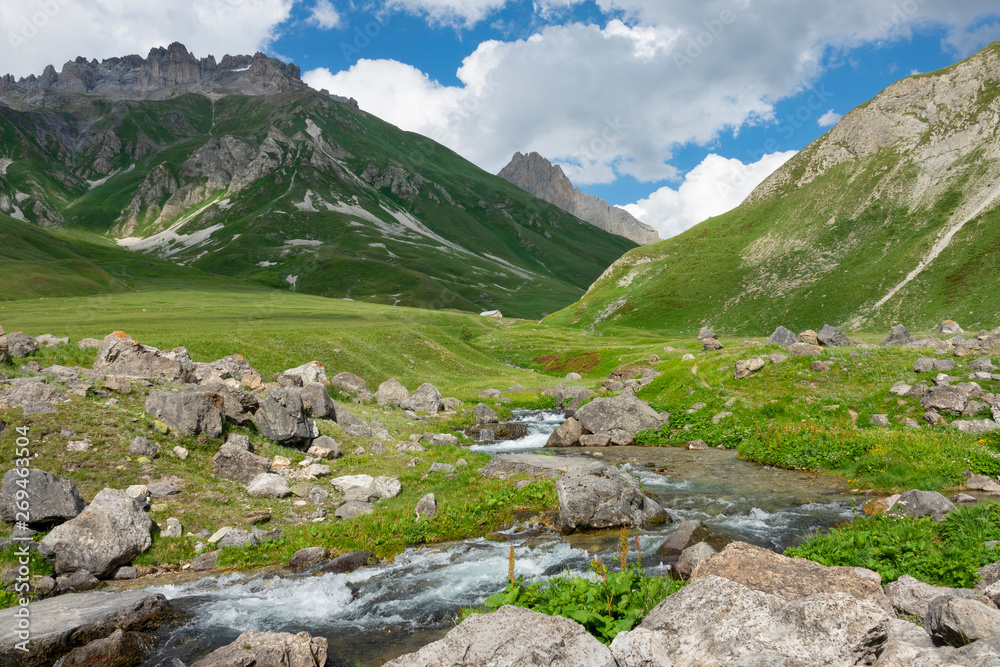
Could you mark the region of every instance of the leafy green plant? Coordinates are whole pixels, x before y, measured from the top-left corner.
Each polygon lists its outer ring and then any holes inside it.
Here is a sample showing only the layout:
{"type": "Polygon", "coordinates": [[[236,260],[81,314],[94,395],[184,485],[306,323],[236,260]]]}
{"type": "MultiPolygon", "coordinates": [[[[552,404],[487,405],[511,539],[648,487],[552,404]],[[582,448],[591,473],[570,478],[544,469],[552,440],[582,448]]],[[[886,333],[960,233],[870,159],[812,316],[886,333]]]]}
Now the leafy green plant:
{"type": "Polygon", "coordinates": [[[647,576],[638,559],[636,563],[627,563],[628,545],[627,531],[623,529],[619,551],[620,571],[612,572],[595,557],[590,566],[594,578],[566,576],[526,585],[521,577],[515,577],[513,547],[511,547],[508,575],[510,581],[503,590],[487,598],[484,604],[487,610],[494,611],[505,605],[521,606],[542,613],[566,617],[578,622],[603,643],[608,644],[621,632],[631,630],[660,602],[683,586],[683,582],[665,577],[647,576]]]}

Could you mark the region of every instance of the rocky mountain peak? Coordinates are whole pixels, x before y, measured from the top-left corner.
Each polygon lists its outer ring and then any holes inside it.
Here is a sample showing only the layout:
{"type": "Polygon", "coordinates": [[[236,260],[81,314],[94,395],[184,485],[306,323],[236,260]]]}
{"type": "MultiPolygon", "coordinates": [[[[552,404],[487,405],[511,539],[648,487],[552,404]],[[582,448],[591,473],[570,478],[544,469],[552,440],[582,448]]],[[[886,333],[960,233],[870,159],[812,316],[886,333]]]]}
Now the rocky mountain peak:
{"type": "Polygon", "coordinates": [[[639,221],[623,209],[611,206],[603,200],[595,196],[581,193],[579,189],[575,188],[560,166],[555,165],[535,151],[525,155],[517,151],[509,164],[497,174],[502,178],[534,195],[603,230],[629,239],[641,245],[659,242],[660,238],[655,229],[639,221]]]}
{"type": "MultiPolygon", "coordinates": [[[[109,58],[101,61],[79,57],[64,64],[58,73],[53,65],[48,65],[40,76],[33,75],[16,79],[9,74],[0,77],[0,104],[20,109],[35,109],[56,107],[70,94],[88,94],[117,99],[138,100],[159,100],[186,93],[229,93],[243,95],[263,95],[308,90],[308,86],[301,80],[299,67],[267,56],[259,52],[253,55],[225,55],[219,63],[213,55],[199,59],[178,41],[164,48],[157,47],[150,50],[146,58],[136,55],[109,58]]],[[[356,101],[336,98],[356,106],[356,101]]]]}

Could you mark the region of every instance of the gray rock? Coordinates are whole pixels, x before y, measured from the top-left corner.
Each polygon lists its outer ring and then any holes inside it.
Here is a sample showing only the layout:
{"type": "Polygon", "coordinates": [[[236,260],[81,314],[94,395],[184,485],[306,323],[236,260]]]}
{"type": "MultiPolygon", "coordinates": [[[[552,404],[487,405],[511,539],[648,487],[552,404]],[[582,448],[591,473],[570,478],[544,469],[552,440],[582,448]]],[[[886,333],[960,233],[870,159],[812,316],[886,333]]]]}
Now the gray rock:
{"type": "Polygon", "coordinates": [[[948,372],[952,371],[956,367],[956,363],[954,359],[946,358],[941,359],[934,359],[934,365],[935,369],[941,372],[948,372]]]}
{"type": "Polygon", "coordinates": [[[154,498],[163,498],[180,493],[180,489],[174,484],[174,479],[166,478],[148,483],[146,487],[148,495],[154,498]]]}
{"type": "Polygon", "coordinates": [[[118,627],[109,636],[88,642],[86,645],[74,648],[61,662],[62,667],[88,666],[115,667],[131,667],[141,665],[153,652],[155,645],[150,635],[139,632],[125,632],[118,627]]]}
{"type": "Polygon", "coordinates": [[[713,338],[707,338],[702,341],[702,351],[718,351],[724,349],[724,346],[717,339],[713,338]]]}
{"type": "Polygon", "coordinates": [[[80,340],[79,340],[77,344],[79,349],[99,348],[102,341],[92,338],[85,338],[80,340]]]}
{"type": "Polygon", "coordinates": [[[930,516],[936,521],[940,521],[946,515],[956,509],[955,505],[943,495],[937,492],[918,490],[911,490],[902,494],[888,512],[890,514],[915,518],[930,516]]]}
{"type": "Polygon", "coordinates": [[[565,474],[585,474],[600,471],[607,466],[588,457],[574,456],[548,456],[536,454],[508,454],[496,456],[479,471],[483,476],[489,478],[497,477],[506,479],[516,474],[525,474],[531,477],[540,478],[550,478],[559,477],[565,474]]]}
{"type": "Polygon", "coordinates": [[[325,369],[322,365],[315,361],[311,361],[298,367],[285,370],[282,375],[290,377],[296,377],[301,381],[301,386],[313,382],[321,382],[327,380],[325,369]]]}
{"type": "Polygon", "coordinates": [[[876,426],[884,428],[891,428],[891,423],[887,415],[883,414],[874,414],[870,420],[870,424],[876,426]]]}
{"type": "Polygon", "coordinates": [[[303,386],[298,392],[301,399],[307,416],[316,419],[325,419],[330,417],[334,414],[335,404],[334,400],[331,398],[325,385],[317,382],[311,382],[303,386]]]}
{"type": "Polygon", "coordinates": [[[73,482],[55,476],[50,473],[34,468],[28,468],[26,477],[21,475],[18,468],[12,468],[4,474],[0,494],[0,519],[7,523],[14,523],[17,517],[17,492],[23,490],[28,490],[29,510],[29,524],[40,524],[65,521],[76,517],[85,508],[85,503],[73,482]]]}
{"type": "Polygon", "coordinates": [[[319,571],[324,573],[345,574],[350,573],[362,567],[372,564],[377,564],[378,560],[372,552],[361,550],[347,553],[339,556],[326,563],[319,571]]]}
{"type": "Polygon", "coordinates": [[[370,487],[373,494],[381,498],[386,499],[394,498],[401,493],[402,487],[400,481],[394,477],[384,476],[375,476],[370,487]]]}
{"type": "Polygon", "coordinates": [[[695,567],[702,562],[708,560],[717,554],[716,550],[704,542],[699,542],[684,549],[681,553],[675,566],[675,570],[682,579],[689,579],[695,567]]]}
{"type": "Polygon", "coordinates": [[[792,601],[747,587],[720,577],[710,576],[691,583],[659,604],[646,617],[639,627],[653,632],[675,667],[693,667],[703,665],[810,667],[817,665],[841,665],[870,664],[887,640],[891,620],[884,610],[871,603],[841,592],[821,593],[792,601]]]}
{"type": "Polygon", "coordinates": [[[697,520],[687,520],[678,524],[676,529],[658,549],[656,553],[658,557],[668,559],[676,558],[688,545],[693,534],[699,529],[703,527],[702,522],[697,520]]]}
{"type": "Polygon", "coordinates": [[[56,527],[41,541],[39,551],[53,563],[57,574],[64,574],[86,569],[99,578],[105,578],[111,575],[118,566],[127,565],[135,557],[150,547],[151,541],[150,532],[152,525],[151,520],[138,504],[123,491],[106,488],[98,493],[90,504],[76,517],[56,527]]]}
{"type": "Polygon", "coordinates": [[[338,402],[334,402],[333,420],[345,429],[352,428],[371,431],[366,423],[359,417],[338,402]]]}
{"type": "Polygon", "coordinates": [[[159,451],[159,447],[152,443],[144,436],[138,436],[133,439],[128,448],[128,453],[140,456],[144,456],[150,459],[156,458],[159,451]]]}
{"type": "Polygon", "coordinates": [[[115,580],[132,580],[138,578],[138,571],[136,567],[132,566],[123,566],[116,569],[112,578],[115,580]]]}
{"type": "Polygon", "coordinates": [[[504,606],[490,614],[471,614],[442,639],[428,645],[413,653],[407,654],[386,663],[384,667],[507,667],[537,665],[552,667],[617,667],[611,651],[576,622],[564,617],[547,615],[520,607],[504,606]]]}
{"type": "Polygon", "coordinates": [[[189,435],[204,433],[210,437],[217,437],[221,435],[223,426],[223,412],[224,398],[218,394],[200,390],[194,390],[183,392],[166,391],[153,389],[146,400],[145,407],[146,412],[159,419],[178,432],[189,435]]]}
{"type": "Polygon", "coordinates": [[[919,373],[925,373],[935,370],[935,359],[931,358],[920,358],[913,364],[913,371],[919,373]]]}
{"type": "Polygon", "coordinates": [[[304,632],[298,634],[254,631],[248,631],[240,635],[233,643],[218,649],[194,662],[191,667],[314,667],[327,665],[328,657],[328,641],[321,637],[313,637],[304,632]]]}
{"type": "Polygon", "coordinates": [[[424,383],[409,397],[400,403],[400,407],[405,410],[411,410],[418,413],[422,412],[436,414],[438,411],[443,409],[442,398],[441,394],[435,386],[429,383],[424,383]]]}
{"type": "Polygon", "coordinates": [[[455,472],[455,465],[438,462],[433,462],[429,468],[429,472],[442,472],[451,473],[455,472]]]}
{"type": "Polygon", "coordinates": [[[991,431],[1000,430],[1000,424],[991,420],[983,419],[981,420],[957,420],[950,423],[953,427],[963,432],[976,435],[984,434],[991,431]]]}
{"type": "Polygon", "coordinates": [[[484,404],[479,402],[474,408],[473,411],[479,424],[494,424],[499,422],[499,418],[496,412],[484,404]]]}
{"type": "Polygon", "coordinates": [[[818,340],[820,345],[827,347],[836,346],[844,346],[850,344],[850,339],[840,330],[825,323],[823,327],[817,335],[818,340]]]}
{"type": "Polygon", "coordinates": [[[635,628],[634,630],[620,632],[611,643],[610,649],[618,667],[672,667],[673,663],[667,650],[657,635],[649,629],[643,628],[635,628]]]}
{"type": "Polygon", "coordinates": [[[17,607],[0,610],[0,664],[21,667],[47,667],[53,664],[53,657],[64,655],[80,643],[81,638],[98,638],[109,635],[117,628],[125,632],[136,630],[149,630],[176,615],[163,594],[152,595],[142,590],[124,590],[113,593],[94,591],[52,597],[42,600],[34,600],[31,605],[31,651],[27,654],[13,647],[22,639],[18,638],[17,607]]]}
{"type": "Polygon", "coordinates": [[[746,360],[739,360],[735,362],[734,371],[734,379],[743,379],[760,370],[766,366],[768,360],[763,357],[754,357],[746,360]]]}
{"type": "Polygon", "coordinates": [[[981,639],[1000,637],[1000,611],[977,600],[963,598],[951,595],[942,595],[930,601],[928,611],[924,619],[924,626],[930,634],[953,646],[962,646],[981,639]]]}
{"type": "Polygon", "coordinates": [[[775,345],[787,348],[799,342],[797,336],[791,330],[779,325],[769,338],[767,342],[768,345],[775,345]]]}
{"type": "Polygon", "coordinates": [[[98,586],[101,582],[92,574],[86,570],[79,570],[67,576],[60,576],[56,578],[56,590],[59,593],[76,592],[91,590],[98,586]]]}
{"type": "Polygon", "coordinates": [[[578,373],[572,372],[566,375],[564,379],[568,381],[576,381],[582,379],[582,375],[578,373]]]}
{"type": "Polygon", "coordinates": [[[923,419],[928,423],[935,426],[943,426],[947,424],[946,420],[938,413],[933,411],[928,411],[923,415],[923,419]]]}
{"type": "Polygon", "coordinates": [[[642,494],[638,481],[630,475],[610,465],[591,473],[566,475],[555,482],[559,501],[559,520],[561,531],[568,532],[579,529],[597,529],[624,526],[645,526],[660,522],[670,522],[669,516],[656,502],[642,494]]]}
{"type": "Polygon", "coordinates": [[[328,549],[324,547],[308,547],[296,551],[291,557],[289,561],[289,567],[294,571],[300,571],[318,564],[326,558],[329,553],[328,549]]]}
{"type": "MultiPolygon", "coordinates": [[[[179,520],[173,516],[167,519],[167,526],[161,533],[161,537],[170,538],[180,538],[183,534],[183,528],[179,520]]],[[[123,568],[117,568],[120,570],[123,568]]]]}
{"type": "Polygon", "coordinates": [[[371,401],[373,396],[364,379],[358,376],[348,372],[342,372],[330,379],[330,384],[345,394],[351,396],[356,403],[366,403],[371,401]]]}
{"type": "Polygon", "coordinates": [[[612,437],[607,434],[584,434],[579,436],[579,444],[584,447],[605,447],[611,444],[612,437]]]}
{"type": "Polygon", "coordinates": [[[291,494],[291,489],[287,480],[280,475],[271,473],[262,473],[255,476],[247,486],[248,496],[256,498],[284,498],[291,494]]]}
{"type": "Polygon", "coordinates": [[[991,373],[997,370],[997,366],[993,364],[990,357],[982,357],[980,358],[969,362],[969,366],[972,371],[991,373]]]}
{"type": "Polygon", "coordinates": [[[938,330],[938,334],[954,335],[964,333],[964,331],[958,323],[952,320],[948,319],[943,321],[938,330]]]}
{"type": "MultiPolygon", "coordinates": [[[[68,396],[54,387],[41,381],[19,383],[0,391],[0,404],[5,404],[12,407],[19,406],[27,410],[30,406],[41,405],[51,405],[63,403],[69,400],[68,396]]],[[[37,412],[33,414],[41,414],[37,412]]]]}
{"type": "Polygon", "coordinates": [[[254,546],[258,544],[259,540],[251,533],[245,530],[237,528],[231,528],[215,543],[217,547],[221,548],[226,547],[237,547],[254,546]]]}
{"type": "Polygon", "coordinates": [[[271,468],[270,460],[253,454],[236,444],[226,442],[213,457],[213,471],[217,476],[244,484],[248,484],[259,474],[270,472],[271,468]]]}
{"type": "Polygon", "coordinates": [[[216,569],[216,562],[219,551],[216,550],[203,553],[196,557],[192,562],[192,570],[197,571],[206,571],[216,569]]]}
{"type": "Polygon", "coordinates": [[[100,375],[119,375],[165,381],[195,382],[194,367],[186,348],[181,347],[168,351],[161,351],[156,348],[140,344],[127,335],[117,331],[104,338],[101,343],[93,370],[100,375]]]}
{"type": "Polygon", "coordinates": [[[348,521],[365,514],[370,514],[374,511],[371,505],[366,502],[356,501],[352,500],[344,503],[336,511],[334,515],[341,519],[348,521]]]}
{"type": "Polygon", "coordinates": [[[637,432],[648,429],[660,429],[665,422],[662,416],[651,408],[648,403],[633,396],[622,396],[595,399],[578,410],[574,416],[585,432],[610,434],[615,444],[629,444],[625,442],[619,442],[623,437],[615,437],[615,431],[620,431],[627,435],[628,442],[637,432]]]}
{"type": "Polygon", "coordinates": [[[934,586],[920,581],[908,575],[904,575],[897,580],[889,583],[884,588],[886,597],[897,613],[903,616],[913,616],[922,621],[928,612],[930,602],[937,597],[951,593],[952,589],[942,586],[934,586]]]}
{"type": "Polygon", "coordinates": [[[214,376],[220,379],[234,379],[240,382],[246,375],[260,375],[242,355],[233,354],[208,363],[193,362],[195,379],[199,382],[203,382],[214,376]]]}
{"type": "Polygon", "coordinates": [[[435,494],[432,493],[428,493],[421,498],[416,505],[415,509],[415,513],[418,519],[422,517],[427,517],[429,518],[435,516],[437,512],[437,506],[435,494]]]}
{"type": "Polygon", "coordinates": [[[575,410],[579,409],[583,401],[587,400],[594,396],[594,392],[585,387],[575,386],[573,387],[561,388],[556,391],[557,407],[568,410],[575,410]]]}
{"type": "Polygon", "coordinates": [[[713,339],[717,339],[717,335],[715,333],[711,328],[706,327],[702,327],[699,332],[698,339],[699,341],[703,341],[710,338],[713,339]]]}
{"type": "Polygon", "coordinates": [[[311,456],[322,459],[333,459],[340,458],[342,455],[339,444],[332,438],[328,436],[321,436],[312,441],[307,453],[311,456]]]}
{"type": "Polygon", "coordinates": [[[888,337],[881,342],[883,346],[901,346],[911,342],[911,338],[910,333],[906,327],[900,324],[893,328],[888,337]]]}
{"type": "Polygon", "coordinates": [[[378,405],[389,405],[399,407],[410,395],[408,390],[401,383],[394,379],[390,379],[380,384],[374,396],[378,405]]]}
{"type": "Polygon", "coordinates": [[[972,396],[972,391],[961,386],[940,385],[931,388],[920,397],[920,404],[926,410],[932,410],[936,412],[960,415],[965,409],[972,396]]]}
{"type": "Polygon", "coordinates": [[[5,336],[7,350],[10,356],[16,358],[23,358],[34,354],[39,350],[38,342],[32,337],[26,334],[19,332],[13,332],[5,336]]]}
{"type": "Polygon", "coordinates": [[[273,390],[261,404],[253,419],[254,423],[264,436],[279,445],[293,447],[306,444],[312,440],[313,436],[312,426],[307,417],[299,391],[293,388],[273,390]]]}

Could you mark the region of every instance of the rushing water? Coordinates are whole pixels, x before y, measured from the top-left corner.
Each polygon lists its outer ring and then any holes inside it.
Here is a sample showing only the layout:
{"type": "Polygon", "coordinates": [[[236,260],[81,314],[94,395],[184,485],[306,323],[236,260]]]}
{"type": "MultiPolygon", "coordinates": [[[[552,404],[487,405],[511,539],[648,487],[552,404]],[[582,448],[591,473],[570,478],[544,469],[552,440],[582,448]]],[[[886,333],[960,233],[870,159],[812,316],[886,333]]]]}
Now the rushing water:
{"type": "MultiPolygon", "coordinates": [[[[615,560],[616,534],[519,537],[511,531],[509,541],[471,540],[419,549],[408,549],[389,564],[345,574],[300,575],[234,574],[148,589],[165,594],[188,618],[181,627],[169,629],[165,644],[145,665],[149,667],[176,667],[189,663],[211,648],[227,644],[246,630],[303,631],[328,638],[334,665],[377,665],[439,638],[453,625],[455,614],[462,606],[474,606],[505,585],[509,545],[514,545],[517,573],[532,581],[570,572],[578,576],[588,572],[587,559],[595,554],[609,562],[615,560]]],[[[691,452],[682,449],[625,447],[596,450],[562,449],[556,453],[570,456],[598,450],[605,461],[619,464],[639,477],[646,492],[663,505],[675,520],[700,519],[721,541],[741,540],[779,550],[792,544],[806,532],[851,515],[850,497],[845,495],[842,481],[817,475],[764,468],[737,460],[734,452],[712,450],[691,452]]],[[[556,411],[517,411],[513,419],[527,423],[530,434],[519,440],[472,447],[491,454],[538,451],[564,418],[556,411]]],[[[662,566],[652,554],[675,527],[669,525],[639,534],[645,565],[655,572],[662,566]]]]}

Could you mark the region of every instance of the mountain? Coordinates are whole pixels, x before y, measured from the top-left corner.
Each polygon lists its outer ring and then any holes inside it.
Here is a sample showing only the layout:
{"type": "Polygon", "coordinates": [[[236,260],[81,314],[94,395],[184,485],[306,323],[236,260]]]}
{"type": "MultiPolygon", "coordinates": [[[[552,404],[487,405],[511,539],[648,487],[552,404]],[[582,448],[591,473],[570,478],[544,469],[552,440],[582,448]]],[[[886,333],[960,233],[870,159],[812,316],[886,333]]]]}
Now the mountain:
{"type": "Polygon", "coordinates": [[[578,303],[552,316],[552,322],[593,327],[616,325],[690,332],[707,323],[718,330],[766,335],[779,324],[798,329],[819,327],[825,322],[854,329],[883,329],[898,322],[926,329],[945,318],[957,319],[968,329],[993,328],[1000,317],[1000,131],[1000,41],[945,70],[905,78],[846,115],[836,127],[802,151],[762,183],[738,209],[704,222],[668,241],[636,249],[615,262],[578,303]]]}
{"type": "Polygon", "coordinates": [[[655,243],[661,239],[655,229],[639,221],[623,209],[611,206],[603,200],[595,196],[581,193],[579,189],[574,187],[561,168],[535,152],[525,155],[518,151],[509,163],[498,173],[500,177],[534,195],[607,232],[624,237],[640,245],[655,243]]]}
{"type": "MultiPolygon", "coordinates": [[[[140,57],[68,63],[58,75],[50,67],[42,77],[2,81],[0,115],[0,213],[8,216],[3,234],[23,235],[32,224],[32,239],[47,233],[59,247],[102,248],[96,267],[110,272],[123,290],[133,284],[135,262],[114,253],[143,253],[176,267],[325,296],[432,308],[499,309],[507,315],[535,317],[574,301],[603,270],[635,244],[602,231],[480,169],[430,139],[400,130],[359,109],[355,103],[306,88],[296,67],[260,55],[197,59],[176,43],[140,57]]],[[[13,246],[45,246],[20,240],[0,243],[0,256],[10,260],[13,246]]],[[[49,260],[35,251],[32,272],[49,260]]]]}

